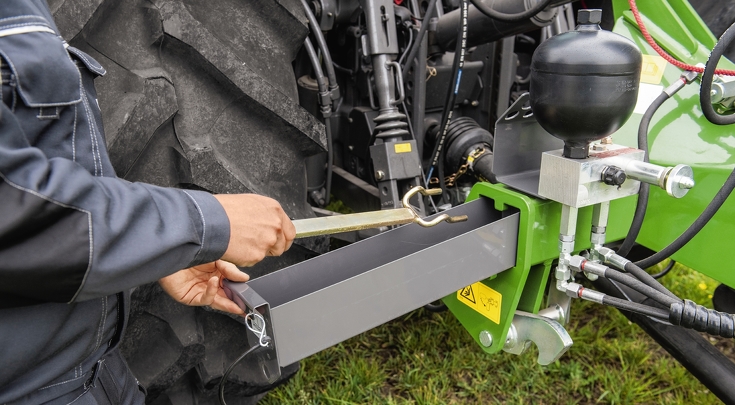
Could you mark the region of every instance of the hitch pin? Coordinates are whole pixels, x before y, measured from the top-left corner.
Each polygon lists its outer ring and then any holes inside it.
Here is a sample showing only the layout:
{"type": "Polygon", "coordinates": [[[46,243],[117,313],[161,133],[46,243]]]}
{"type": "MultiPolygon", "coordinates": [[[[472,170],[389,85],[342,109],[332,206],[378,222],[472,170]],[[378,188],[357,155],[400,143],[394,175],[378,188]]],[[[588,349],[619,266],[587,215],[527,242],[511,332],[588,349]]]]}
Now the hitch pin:
{"type": "Polygon", "coordinates": [[[451,216],[447,214],[442,214],[429,221],[420,217],[408,201],[417,194],[428,196],[441,194],[441,189],[431,189],[427,190],[420,186],[416,186],[409,190],[402,199],[403,208],[375,211],[360,213],[294,220],[293,223],[296,229],[296,238],[324,235],[396,225],[411,223],[417,223],[424,227],[431,227],[443,222],[453,223],[467,221],[467,215],[451,216]]]}

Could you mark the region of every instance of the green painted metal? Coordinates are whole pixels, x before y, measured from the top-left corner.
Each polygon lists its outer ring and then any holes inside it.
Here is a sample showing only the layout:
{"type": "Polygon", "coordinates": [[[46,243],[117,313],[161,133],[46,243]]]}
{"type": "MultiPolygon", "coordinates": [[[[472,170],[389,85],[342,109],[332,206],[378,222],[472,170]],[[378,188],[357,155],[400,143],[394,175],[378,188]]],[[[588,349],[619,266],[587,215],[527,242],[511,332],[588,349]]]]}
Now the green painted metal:
{"type": "MultiPolygon", "coordinates": [[[[686,0],[653,1],[647,0],[638,0],[636,3],[645,25],[649,32],[661,47],[668,51],[671,55],[684,62],[690,64],[704,63],[707,59],[711,49],[716,44],[716,39],[712,34],[698,15],[686,0]]],[[[613,5],[616,19],[619,25],[622,18],[637,29],[637,25],[628,4],[628,0],[614,0],[613,5]]]]}
{"type": "MultiPolygon", "coordinates": [[[[558,255],[558,240],[561,215],[561,204],[552,201],[537,199],[512,190],[502,185],[483,183],[478,183],[473,188],[468,198],[468,202],[478,198],[491,198],[497,210],[511,212],[520,211],[518,246],[516,265],[512,268],[482,282],[502,295],[501,316],[500,324],[495,323],[459,301],[454,293],[442,299],[451,311],[479,344],[479,335],[481,331],[488,331],[494,337],[491,347],[482,347],[487,353],[495,353],[502,350],[513,315],[517,309],[533,313],[538,312],[542,303],[543,296],[551,270],[551,263],[558,255]]],[[[607,231],[611,238],[618,239],[624,237],[629,227],[635,203],[634,198],[626,198],[612,202],[610,215],[618,219],[609,224],[607,231]]],[[[586,207],[579,210],[576,242],[575,247],[579,250],[587,249],[590,245],[590,235],[592,207],[586,207]]]]}
{"type": "MultiPolygon", "coordinates": [[[[695,172],[696,187],[681,199],[671,198],[662,190],[652,186],[647,215],[638,242],[654,250],[662,249],[683,232],[696,218],[711,200],[735,166],[735,130],[710,124],[703,115],[699,106],[699,84],[693,84],[683,89],[661,107],[655,116],[649,129],[650,161],[661,165],[672,166],[681,163],[691,165],[695,172]]],[[[502,349],[514,313],[517,309],[535,313],[540,309],[553,262],[558,256],[558,237],[561,205],[555,202],[533,198],[500,185],[477,183],[468,199],[491,198],[499,211],[520,211],[518,250],[515,267],[482,283],[502,294],[501,323],[496,324],[457,300],[456,294],[445,297],[444,302],[483,349],[490,354],[502,349]],[[489,331],[494,338],[491,347],[483,347],[479,340],[480,331],[489,331]]],[[[690,5],[685,0],[653,1],[638,0],[638,6],[650,33],[664,49],[678,59],[690,64],[704,63],[716,40],[690,5]]],[[[735,273],[729,270],[729,253],[735,245],[735,198],[730,198],[706,228],[673,258],[679,262],[735,288],[735,273]]],[[[629,9],[627,0],[613,0],[616,22],[614,31],[631,39],[645,54],[656,55],[655,51],[646,43],[629,9]]],[[[612,201],[607,237],[608,241],[622,240],[627,233],[634,209],[635,197],[612,201]]],[[[633,146],[637,145],[637,131],[642,115],[635,113],[613,137],[615,143],[633,146]]],[[[575,249],[588,249],[592,206],[579,210],[575,249]]],[[[678,79],[682,71],[667,64],[660,85],[661,90],[678,79]]],[[[722,60],[719,67],[735,68],[730,61],[722,60]]]]}
{"type": "MultiPolygon", "coordinates": [[[[649,131],[650,160],[654,163],[665,165],[687,164],[693,167],[696,186],[682,199],[673,199],[660,189],[653,187],[645,221],[637,242],[655,251],[662,249],[677,237],[696,219],[720,188],[735,166],[735,132],[732,126],[719,126],[709,123],[703,115],[699,103],[699,84],[695,82],[686,87],[661,106],[653,118],[649,131]]],[[[645,16],[644,23],[656,41],[677,58],[689,64],[703,63],[707,60],[710,48],[714,46],[715,39],[690,5],[682,0],[663,2],[638,0],[638,7],[645,16]]],[[[735,288],[735,278],[729,255],[735,244],[735,199],[731,197],[703,230],[686,246],[672,257],[680,263],[735,288]]],[[[614,31],[633,40],[645,54],[656,55],[641,34],[625,0],[615,0],[614,5],[617,18],[614,31]]],[[[630,120],[612,137],[616,143],[633,146],[637,145],[637,131],[642,115],[634,113],[630,120]]],[[[677,80],[682,72],[674,66],[667,64],[661,84],[663,88],[677,80]]],[[[718,66],[733,69],[735,65],[724,58],[718,66]]]]}

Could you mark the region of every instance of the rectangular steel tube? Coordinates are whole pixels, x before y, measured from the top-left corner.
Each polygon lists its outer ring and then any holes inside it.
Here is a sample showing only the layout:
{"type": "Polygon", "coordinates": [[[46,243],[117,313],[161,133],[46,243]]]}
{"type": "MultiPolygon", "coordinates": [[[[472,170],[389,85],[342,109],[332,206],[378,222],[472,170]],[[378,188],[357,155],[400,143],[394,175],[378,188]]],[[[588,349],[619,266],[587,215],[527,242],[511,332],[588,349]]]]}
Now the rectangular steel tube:
{"type": "Polygon", "coordinates": [[[447,211],[451,215],[469,215],[469,220],[463,223],[441,224],[432,228],[423,228],[415,224],[403,226],[330,253],[250,281],[248,284],[270,304],[274,335],[280,365],[285,366],[354,336],[478,281],[508,269],[515,264],[519,214],[513,214],[503,218],[503,214],[494,209],[492,201],[482,198],[447,211]]]}

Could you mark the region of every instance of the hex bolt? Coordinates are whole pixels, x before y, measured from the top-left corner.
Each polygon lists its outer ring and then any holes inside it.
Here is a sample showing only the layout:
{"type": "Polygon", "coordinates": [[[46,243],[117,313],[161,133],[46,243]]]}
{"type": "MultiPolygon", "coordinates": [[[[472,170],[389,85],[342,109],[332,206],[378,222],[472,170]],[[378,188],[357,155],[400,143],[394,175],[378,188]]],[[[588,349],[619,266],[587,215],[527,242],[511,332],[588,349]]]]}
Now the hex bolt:
{"type": "Polygon", "coordinates": [[[577,24],[581,25],[584,24],[600,24],[601,20],[602,10],[600,9],[582,9],[578,11],[577,20],[577,24]]]}
{"type": "Polygon", "coordinates": [[[480,343],[485,347],[489,347],[491,346],[493,342],[493,338],[489,331],[485,330],[482,330],[479,335],[480,343]]]}

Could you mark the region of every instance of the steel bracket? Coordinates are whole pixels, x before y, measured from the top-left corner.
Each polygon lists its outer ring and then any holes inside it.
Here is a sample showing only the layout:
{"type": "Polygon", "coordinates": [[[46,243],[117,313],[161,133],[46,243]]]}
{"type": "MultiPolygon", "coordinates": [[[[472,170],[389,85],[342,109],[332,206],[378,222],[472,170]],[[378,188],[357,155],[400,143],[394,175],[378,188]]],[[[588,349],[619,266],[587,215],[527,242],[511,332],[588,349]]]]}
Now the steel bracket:
{"type": "MultiPolygon", "coordinates": [[[[242,309],[247,313],[251,312],[258,313],[264,319],[265,323],[266,336],[270,337],[272,342],[274,336],[274,332],[271,317],[270,305],[254,290],[245,283],[236,283],[228,280],[224,280],[223,284],[226,295],[242,309]]],[[[269,345],[256,350],[249,356],[243,359],[244,366],[254,370],[260,370],[260,373],[254,373],[262,378],[258,381],[252,381],[255,383],[274,383],[280,376],[280,369],[276,345],[271,343],[269,345]]],[[[260,344],[259,339],[253,332],[246,328],[248,342],[251,347],[260,344]]],[[[256,325],[261,328],[264,325],[256,325]]],[[[245,322],[244,317],[241,322],[245,322]]]]}
{"type": "Polygon", "coordinates": [[[519,355],[525,352],[533,342],[538,348],[538,357],[537,362],[542,365],[547,365],[552,363],[559,359],[571,346],[573,342],[570,336],[561,324],[554,320],[538,315],[521,311],[516,311],[503,350],[506,352],[519,355]]]}

